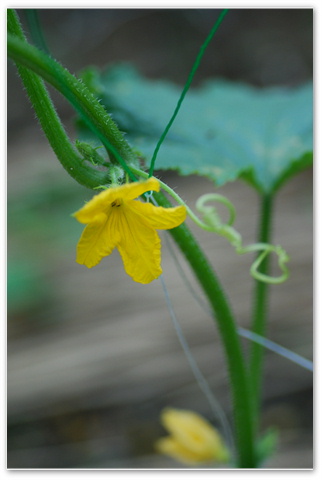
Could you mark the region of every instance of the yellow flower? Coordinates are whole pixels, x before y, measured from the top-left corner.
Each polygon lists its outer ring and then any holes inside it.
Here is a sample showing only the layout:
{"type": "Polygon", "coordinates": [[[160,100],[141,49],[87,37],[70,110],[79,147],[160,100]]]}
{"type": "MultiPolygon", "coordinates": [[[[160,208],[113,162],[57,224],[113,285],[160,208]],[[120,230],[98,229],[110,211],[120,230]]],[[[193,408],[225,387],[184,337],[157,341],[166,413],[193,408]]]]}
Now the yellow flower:
{"type": "Polygon", "coordinates": [[[144,193],[150,191],[159,191],[160,187],[159,183],[154,177],[145,181],[130,183],[107,189],[95,196],[73,215],[80,223],[87,224],[78,243],[76,261],[90,268],[96,265],[116,247],[121,255],[126,273],[132,277],[136,282],[146,284],[157,278],[162,272],[161,265],[161,242],[155,229],[170,229],[179,225],[185,220],[186,210],[184,206],[170,208],[156,207],[149,203],[144,203],[135,199],[144,193]]]}
{"type": "Polygon", "coordinates": [[[228,450],[223,443],[221,436],[216,429],[201,416],[189,410],[180,410],[168,408],[162,412],[161,419],[162,425],[169,431],[170,436],[159,439],[156,444],[156,448],[159,453],[166,454],[183,463],[193,465],[212,462],[227,462],[229,458],[228,450]]]}

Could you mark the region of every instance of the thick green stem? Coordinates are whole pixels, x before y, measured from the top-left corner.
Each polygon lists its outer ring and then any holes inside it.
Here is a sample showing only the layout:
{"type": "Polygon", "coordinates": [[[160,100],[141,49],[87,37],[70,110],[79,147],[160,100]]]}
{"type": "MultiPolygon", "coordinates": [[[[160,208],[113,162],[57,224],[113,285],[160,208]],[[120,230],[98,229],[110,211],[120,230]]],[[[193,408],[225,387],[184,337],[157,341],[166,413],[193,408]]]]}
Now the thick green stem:
{"type": "MultiPolygon", "coordinates": [[[[62,125],[43,82],[36,74],[21,65],[17,64],[18,71],[32,105],[43,130],[52,148],[60,162],[69,174],[79,183],[89,188],[94,188],[99,185],[107,183],[107,175],[106,171],[100,171],[85,163],[83,158],[78,155],[72,145],[62,125]]],[[[18,19],[14,11],[8,9],[8,31],[23,40],[24,36],[18,19]]]]}
{"type": "MultiPolygon", "coordinates": [[[[234,416],[238,457],[238,468],[256,468],[256,461],[254,447],[253,416],[249,380],[234,318],[219,281],[203,252],[187,226],[184,224],[169,231],[189,263],[201,285],[209,301],[213,311],[214,317],[217,322],[225,350],[229,373],[233,400],[234,416]]],[[[159,206],[170,207],[171,203],[161,194],[154,194],[159,206]]]]}
{"type": "Polygon", "coordinates": [[[119,154],[125,161],[132,160],[135,158],[133,153],[125,138],[104,108],[95,97],[81,81],[75,77],[59,63],[35,47],[11,35],[8,35],[8,54],[10,58],[36,73],[53,86],[69,100],[76,110],[80,112],[82,116],[88,118],[100,136],[105,137],[112,146],[117,150],[119,154]]]}
{"type": "MultiPolygon", "coordinates": [[[[261,394],[261,390],[263,359],[264,347],[258,343],[252,342],[250,353],[250,375],[253,399],[254,417],[256,430],[258,427],[259,421],[261,394]]],[[[256,281],[255,285],[254,296],[252,331],[261,336],[265,336],[267,315],[268,291],[269,286],[266,282],[256,281]]],[[[273,197],[268,194],[262,196],[261,207],[261,213],[258,237],[258,242],[270,243],[270,237],[272,217],[273,197]]],[[[269,255],[263,261],[259,269],[260,272],[266,275],[269,275],[269,255]]]]}
{"type": "MultiPolygon", "coordinates": [[[[136,156],[122,134],[105,109],[83,83],[75,77],[66,69],[51,57],[25,41],[17,16],[12,10],[8,10],[8,35],[7,39],[8,51],[8,55],[16,62],[26,69],[30,69],[52,85],[67,98],[88,126],[101,141],[104,146],[112,153],[111,160],[116,156],[126,171],[131,174],[127,164],[130,163],[136,164],[137,160],[136,156]]],[[[96,183],[95,187],[104,183],[103,181],[96,183]]]]}

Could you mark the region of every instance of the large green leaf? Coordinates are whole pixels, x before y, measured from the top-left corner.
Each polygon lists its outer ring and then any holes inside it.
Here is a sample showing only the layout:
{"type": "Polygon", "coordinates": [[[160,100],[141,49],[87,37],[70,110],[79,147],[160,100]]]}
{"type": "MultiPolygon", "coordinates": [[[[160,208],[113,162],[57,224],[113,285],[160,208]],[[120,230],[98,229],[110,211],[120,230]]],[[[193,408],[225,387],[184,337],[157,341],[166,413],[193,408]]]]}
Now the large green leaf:
{"type": "MultiPolygon", "coordinates": [[[[276,190],[291,176],[312,163],[312,133],[313,129],[312,100],[312,84],[293,89],[275,88],[258,89],[248,86],[225,81],[207,81],[202,87],[189,90],[178,115],[159,152],[155,165],[156,169],[173,169],[184,175],[195,174],[206,176],[220,186],[241,176],[251,182],[259,191],[266,192],[276,190]]],[[[127,138],[132,145],[144,155],[148,166],[157,142],[172,114],[179,98],[181,89],[169,82],[146,79],[129,66],[119,65],[100,73],[92,68],[84,72],[82,78],[101,100],[122,130],[127,133],[127,138]]]]}

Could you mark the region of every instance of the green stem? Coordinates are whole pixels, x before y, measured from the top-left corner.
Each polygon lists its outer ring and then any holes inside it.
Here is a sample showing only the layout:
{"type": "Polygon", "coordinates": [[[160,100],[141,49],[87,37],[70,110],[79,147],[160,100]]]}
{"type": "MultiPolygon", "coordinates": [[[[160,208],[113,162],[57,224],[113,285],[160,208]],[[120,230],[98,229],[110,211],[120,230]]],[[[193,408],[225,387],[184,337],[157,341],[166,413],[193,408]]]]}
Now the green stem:
{"type": "MultiPolygon", "coordinates": [[[[16,32],[9,28],[8,38],[7,36],[8,56],[13,60],[36,73],[53,86],[67,99],[80,114],[94,132],[107,147],[111,147],[112,153],[117,152],[118,158],[122,158],[124,163],[122,166],[126,169],[126,162],[136,162],[136,157],[131,148],[114,122],[100,103],[84,84],[60,64],[40,50],[24,41],[19,35],[15,36],[16,32]]],[[[14,18],[14,13],[10,15],[14,18]]]]}
{"type": "MultiPolygon", "coordinates": [[[[17,68],[30,100],[39,121],[53,150],[63,166],[70,175],[79,183],[89,188],[93,188],[98,185],[107,183],[107,176],[106,172],[99,171],[84,163],[84,159],[77,154],[72,145],[62,125],[43,82],[39,77],[28,69],[18,64],[17,68]]],[[[15,11],[8,9],[8,31],[20,38],[25,39],[15,11]]]]}
{"type": "MultiPolygon", "coordinates": [[[[256,461],[254,448],[253,419],[249,380],[235,322],[231,310],[218,279],[203,252],[187,226],[184,224],[169,231],[189,263],[201,285],[209,301],[219,328],[226,355],[232,392],[236,438],[236,442],[238,453],[238,468],[256,468],[256,461]]],[[[159,205],[166,207],[172,206],[163,194],[154,194],[159,205]]]]}
{"type": "MultiPolygon", "coordinates": [[[[262,345],[252,341],[250,353],[250,376],[252,384],[253,406],[254,410],[255,428],[258,429],[260,409],[263,357],[264,349],[262,345]]],[[[268,283],[257,280],[255,284],[254,297],[252,331],[257,334],[264,337],[266,332],[266,328],[268,295],[268,283]]],[[[273,197],[268,194],[262,196],[261,207],[261,216],[258,235],[258,242],[270,243],[270,237],[272,217],[273,197]]],[[[263,274],[268,275],[269,271],[269,256],[267,256],[261,264],[259,271],[263,274]]]]}

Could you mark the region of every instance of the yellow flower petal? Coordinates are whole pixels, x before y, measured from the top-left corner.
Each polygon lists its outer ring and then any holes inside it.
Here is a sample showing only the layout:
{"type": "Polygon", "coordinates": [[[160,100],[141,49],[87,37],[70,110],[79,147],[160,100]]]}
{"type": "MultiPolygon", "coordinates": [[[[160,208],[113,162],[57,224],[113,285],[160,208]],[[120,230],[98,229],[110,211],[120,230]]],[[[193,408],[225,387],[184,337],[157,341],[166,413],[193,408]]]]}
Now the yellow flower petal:
{"type": "Polygon", "coordinates": [[[162,454],[168,455],[177,460],[183,463],[194,465],[200,463],[200,456],[196,454],[192,451],[186,448],[175,439],[169,436],[170,437],[165,437],[158,440],[155,445],[156,451],[162,454]]]}
{"type": "Polygon", "coordinates": [[[95,217],[100,214],[105,212],[109,207],[115,198],[115,188],[112,188],[105,190],[96,195],[89,201],[80,209],[72,215],[81,223],[86,224],[94,221],[95,217]]]}
{"type": "Polygon", "coordinates": [[[134,281],[141,283],[146,284],[159,277],[162,272],[161,265],[161,243],[156,231],[145,224],[141,220],[132,209],[128,208],[128,204],[124,204],[120,210],[119,214],[120,218],[119,223],[120,241],[117,247],[122,257],[126,273],[131,276],[134,281]]]}
{"type": "Polygon", "coordinates": [[[144,181],[125,184],[118,188],[122,189],[121,193],[121,197],[125,200],[132,200],[142,195],[143,193],[151,191],[160,191],[160,185],[157,179],[152,177],[144,181]]]}
{"type": "Polygon", "coordinates": [[[178,226],[185,220],[186,216],[186,208],[182,206],[170,208],[156,207],[149,203],[143,203],[139,201],[128,201],[128,207],[140,217],[143,223],[144,223],[155,229],[171,229],[178,226]]]}
{"type": "Polygon", "coordinates": [[[117,199],[132,200],[138,197],[148,191],[159,191],[160,187],[159,183],[155,178],[151,178],[146,181],[129,183],[120,186],[109,188],[96,195],[79,210],[72,215],[81,223],[89,223],[94,220],[95,216],[103,212],[117,199]]]}
{"type": "Polygon", "coordinates": [[[209,423],[202,417],[196,413],[188,410],[181,410],[169,408],[166,408],[162,413],[161,419],[163,424],[168,431],[174,435],[179,435],[183,432],[188,436],[191,432],[191,436],[198,432],[198,436],[203,437],[210,435],[213,431],[213,426],[209,423]]]}
{"type": "Polygon", "coordinates": [[[104,256],[109,255],[119,241],[120,235],[117,226],[117,219],[111,210],[109,215],[102,213],[96,216],[94,221],[89,224],[84,230],[77,246],[77,256],[76,260],[78,264],[83,264],[90,268],[98,264],[104,256]]]}
{"type": "Polygon", "coordinates": [[[167,209],[138,201],[134,199],[149,191],[159,191],[160,185],[157,179],[151,178],[142,182],[136,182],[105,190],[97,195],[73,215],[79,222],[88,224],[83,233],[77,248],[77,262],[85,265],[90,268],[99,263],[103,256],[109,255],[114,247],[118,248],[123,260],[125,270],[135,281],[146,284],[159,277],[162,272],[161,265],[161,243],[155,229],[167,229],[176,227],[183,222],[186,216],[186,210],[183,206],[167,209]]]}
{"type": "Polygon", "coordinates": [[[214,461],[227,461],[228,457],[228,453],[226,448],[223,443],[220,435],[214,427],[198,414],[187,410],[165,409],[162,414],[161,420],[165,428],[172,434],[172,438],[186,450],[192,452],[199,461],[213,460],[214,461]]]}

